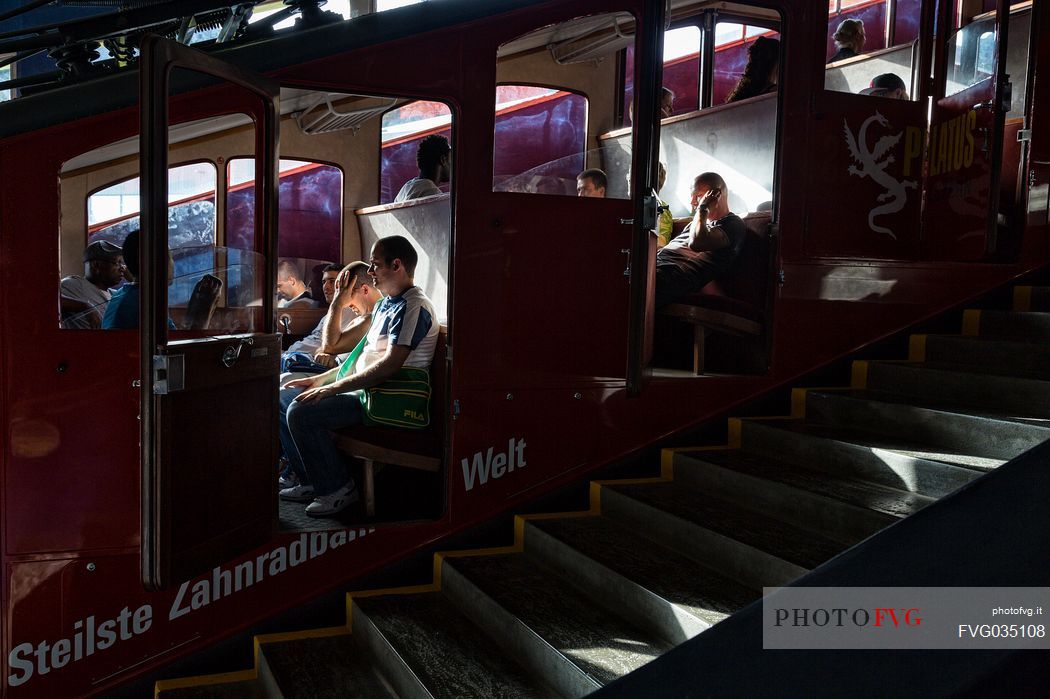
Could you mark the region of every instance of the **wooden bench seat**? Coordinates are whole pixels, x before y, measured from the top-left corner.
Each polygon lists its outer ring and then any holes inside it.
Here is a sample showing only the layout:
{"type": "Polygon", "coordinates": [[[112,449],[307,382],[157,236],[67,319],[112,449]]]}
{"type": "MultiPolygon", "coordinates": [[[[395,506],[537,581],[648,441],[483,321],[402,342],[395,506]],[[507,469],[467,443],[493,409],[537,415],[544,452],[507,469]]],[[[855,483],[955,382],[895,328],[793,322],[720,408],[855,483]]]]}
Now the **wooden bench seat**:
{"type": "Polygon", "coordinates": [[[342,429],[334,432],[334,442],[339,450],[363,461],[363,491],[366,514],[373,517],[375,513],[374,476],[377,465],[389,465],[434,472],[439,471],[443,461],[444,440],[446,417],[445,411],[447,394],[446,330],[441,328],[430,370],[431,390],[429,427],[419,429],[374,427],[359,425],[342,429]]]}
{"type": "Polygon", "coordinates": [[[769,212],[755,212],[743,218],[748,234],[735,268],[722,278],[709,283],[700,291],[662,308],[659,312],[661,316],[688,323],[693,326],[693,372],[698,375],[704,371],[704,347],[707,331],[746,337],[758,337],[763,334],[770,318],[771,302],[770,285],[776,272],[776,249],[771,227],[771,216],[769,212]]]}

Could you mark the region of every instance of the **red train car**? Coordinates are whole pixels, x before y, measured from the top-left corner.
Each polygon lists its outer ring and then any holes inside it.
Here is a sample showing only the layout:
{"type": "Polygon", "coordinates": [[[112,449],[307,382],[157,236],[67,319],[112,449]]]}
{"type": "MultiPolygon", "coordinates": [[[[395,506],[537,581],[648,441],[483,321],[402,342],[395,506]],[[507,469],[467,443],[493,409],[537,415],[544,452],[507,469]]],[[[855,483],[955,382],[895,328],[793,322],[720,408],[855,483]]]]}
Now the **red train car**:
{"type": "MultiPolygon", "coordinates": [[[[155,37],[145,39],[134,67],[0,104],[0,302],[2,358],[2,664],[5,692],[15,697],[100,694],[418,550],[569,483],[938,312],[1050,262],[1050,136],[1034,128],[1050,101],[1036,74],[1050,59],[1050,14],[1031,2],[861,2],[877,31],[857,57],[828,65],[828,34],[855,3],[841,2],[829,15],[809,1],[561,0],[481,2],[435,1],[201,51],[155,37]],[[278,259],[291,259],[307,278],[326,263],[366,259],[372,242],[394,233],[408,236],[422,254],[416,280],[435,302],[447,339],[434,368],[437,465],[375,482],[375,515],[310,521],[275,498],[277,387],[282,339],[273,289],[278,259]],[[699,171],[717,170],[727,181],[731,207],[762,233],[744,284],[724,284],[711,310],[748,320],[747,333],[682,335],[652,307],[659,161],[668,171],[660,196],[676,217],[689,216],[689,188],[699,171]],[[136,219],[143,229],[141,330],[70,329],[61,311],[59,282],[81,271],[83,247],[97,235],[119,242],[136,219]],[[448,193],[414,202],[387,203],[413,167],[400,165],[423,133],[447,133],[455,159],[448,193]],[[774,90],[730,105],[721,101],[742,70],[741,52],[760,35],[780,40],[774,90]],[[194,283],[206,272],[222,278],[225,288],[208,331],[177,330],[194,283]],[[609,176],[605,199],[576,198],[575,173],[598,166],[609,176]],[[907,100],[861,93],[873,76],[892,71],[908,86],[907,100]],[[659,118],[661,75],[679,93],[674,115],[659,118]],[[169,288],[164,267],[170,249],[177,281],[169,288]]],[[[289,315],[300,333],[319,320],[321,312],[289,315]]]]}

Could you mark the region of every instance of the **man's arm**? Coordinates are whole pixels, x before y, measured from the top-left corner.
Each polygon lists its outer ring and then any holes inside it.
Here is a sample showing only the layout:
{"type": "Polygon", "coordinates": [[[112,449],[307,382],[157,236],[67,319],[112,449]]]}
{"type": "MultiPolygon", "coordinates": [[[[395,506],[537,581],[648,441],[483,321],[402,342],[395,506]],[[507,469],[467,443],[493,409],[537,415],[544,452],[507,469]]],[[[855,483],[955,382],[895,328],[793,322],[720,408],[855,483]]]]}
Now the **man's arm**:
{"type": "MultiPolygon", "coordinates": [[[[302,402],[308,402],[320,399],[338,393],[344,393],[360,389],[376,386],[393,377],[403,366],[411,351],[411,347],[404,345],[391,344],[383,358],[363,371],[329,383],[320,383],[318,376],[314,383],[315,388],[307,389],[294,400],[302,402]]],[[[327,376],[336,370],[331,370],[320,376],[327,376]]]]}
{"type": "Polygon", "coordinates": [[[719,226],[709,227],[706,219],[706,215],[698,211],[692,222],[692,235],[689,242],[689,248],[695,252],[713,251],[727,247],[729,243],[728,238],[723,230],[719,226]]]}
{"type": "Polygon", "coordinates": [[[352,350],[360,341],[369,330],[371,322],[371,316],[356,317],[344,331],[341,323],[342,309],[336,307],[334,303],[326,319],[318,352],[330,355],[335,355],[352,350]]]}

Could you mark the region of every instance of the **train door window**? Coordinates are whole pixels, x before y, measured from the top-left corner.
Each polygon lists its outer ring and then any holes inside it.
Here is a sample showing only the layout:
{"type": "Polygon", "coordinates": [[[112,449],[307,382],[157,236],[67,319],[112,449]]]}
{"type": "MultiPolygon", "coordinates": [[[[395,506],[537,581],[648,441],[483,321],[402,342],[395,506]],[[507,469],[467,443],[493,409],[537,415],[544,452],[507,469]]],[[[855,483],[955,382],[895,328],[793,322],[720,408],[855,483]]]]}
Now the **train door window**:
{"type": "MultiPolygon", "coordinates": [[[[322,283],[323,270],[327,265],[341,260],[343,213],[343,171],[335,165],[282,157],[279,162],[278,257],[290,262],[317,302],[324,298],[322,283]]],[[[253,248],[254,227],[255,163],[254,158],[232,158],[227,162],[225,232],[228,251],[232,261],[253,248]]],[[[239,285],[234,288],[248,288],[249,285],[239,285]]]]}
{"type": "Polygon", "coordinates": [[[584,169],[588,101],[583,95],[554,88],[523,85],[499,85],[496,91],[494,148],[493,153],[493,191],[528,192],[576,196],[577,175],[584,169]]]}
{"type": "MultiPolygon", "coordinates": [[[[61,327],[68,329],[101,328],[102,315],[112,293],[125,284],[134,281],[119,251],[129,233],[139,228],[139,177],[126,177],[119,181],[101,186],[86,197],[86,205],[79,211],[64,211],[63,219],[61,283],[60,287],[61,327]],[[78,228],[86,232],[78,251],[76,232],[78,228]]],[[[169,168],[168,215],[169,242],[174,262],[174,280],[169,292],[170,303],[179,306],[187,304],[200,273],[213,268],[216,234],[216,168],[209,160],[178,165],[169,168]]],[[[61,175],[65,192],[82,191],[108,174],[134,168],[136,164],[124,162],[108,166],[83,168],[61,175]]]]}
{"type": "Polygon", "coordinates": [[[995,67],[995,16],[986,17],[967,25],[955,33],[950,42],[948,51],[945,96],[956,94],[993,76],[995,67]]]}
{"type": "MultiPolygon", "coordinates": [[[[429,136],[434,135],[451,141],[451,112],[448,106],[440,102],[421,100],[404,101],[383,115],[381,130],[380,203],[385,204],[394,202],[405,183],[417,177],[421,172],[417,157],[421,142],[429,136]]],[[[433,183],[444,193],[448,192],[448,181],[433,183]]]]}

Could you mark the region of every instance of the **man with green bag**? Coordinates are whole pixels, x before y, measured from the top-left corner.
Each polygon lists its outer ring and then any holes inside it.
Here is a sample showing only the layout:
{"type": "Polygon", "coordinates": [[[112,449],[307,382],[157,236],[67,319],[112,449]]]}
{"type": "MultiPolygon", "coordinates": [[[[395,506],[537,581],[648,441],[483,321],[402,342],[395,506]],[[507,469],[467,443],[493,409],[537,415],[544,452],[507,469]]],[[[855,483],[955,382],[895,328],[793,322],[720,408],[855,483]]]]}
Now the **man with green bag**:
{"type": "Polygon", "coordinates": [[[419,255],[403,236],[389,236],[378,241],[371,250],[368,273],[385,298],[375,306],[369,331],[343,364],[325,373],[289,382],[282,391],[280,436],[284,451],[296,472],[306,475],[297,486],[279,491],[282,499],[307,502],[306,513],[313,516],[331,516],[359,500],[356,486],[330,436],[331,430],[362,423],[410,428],[425,427],[429,422],[429,372],[440,328],[433,304],[412,281],[419,255]],[[287,389],[303,389],[297,395],[287,389]]]}

